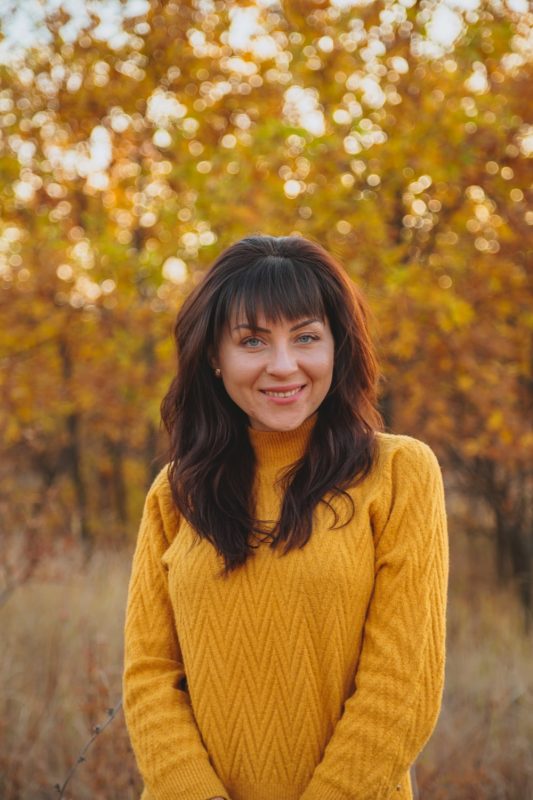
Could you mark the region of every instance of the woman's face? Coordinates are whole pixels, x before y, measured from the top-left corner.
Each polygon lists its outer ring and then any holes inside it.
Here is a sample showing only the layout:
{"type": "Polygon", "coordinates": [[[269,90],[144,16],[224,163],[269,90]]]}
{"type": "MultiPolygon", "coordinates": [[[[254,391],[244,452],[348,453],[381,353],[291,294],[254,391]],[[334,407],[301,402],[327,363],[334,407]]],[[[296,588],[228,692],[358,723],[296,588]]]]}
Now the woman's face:
{"type": "Polygon", "coordinates": [[[266,431],[288,431],[296,428],[317,410],[329,391],[332,379],[334,359],[334,342],[328,321],[315,318],[305,318],[294,320],[269,321],[262,315],[258,315],[256,328],[252,329],[245,318],[234,316],[224,330],[213,365],[221,369],[221,378],[227,393],[248,417],[251,427],[266,431]]]}

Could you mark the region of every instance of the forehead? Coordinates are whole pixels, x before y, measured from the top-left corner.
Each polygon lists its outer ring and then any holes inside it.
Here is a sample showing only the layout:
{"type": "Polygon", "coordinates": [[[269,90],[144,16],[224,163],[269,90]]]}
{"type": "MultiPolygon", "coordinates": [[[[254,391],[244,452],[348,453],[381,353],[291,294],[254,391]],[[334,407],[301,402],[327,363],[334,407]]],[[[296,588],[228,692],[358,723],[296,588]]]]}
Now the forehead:
{"type": "Polygon", "coordinates": [[[236,319],[247,322],[256,326],[259,320],[274,322],[281,320],[296,320],[305,317],[322,318],[326,316],[322,282],[318,274],[305,262],[294,262],[287,259],[264,258],[251,265],[246,265],[240,270],[233,273],[220,290],[217,300],[214,323],[215,330],[236,319]]]}
{"type": "Polygon", "coordinates": [[[234,300],[224,313],[224,322],[231,326],[245,323],[255,328],[266,327],[281,323],[291,323],[298,322],[304,319],[312,319],[325,320],[326,315],[322,299],[319,295],[311,299],[304,296],[286,296],[283,302],[272,302],[273,297],[255,297],[244,294],[234,300]]]}
{"type": "Polygon", "coordinates": [[[227,320],[227,325],[231,328],[238,326],[243,326],[268,329],[279,326],[287,327],[297,325],[305,321],[311,323],[326,323],[327,321],[323,314],[304,313],[289,317],[281,313],[274,316],[268,315],[262,309],[258,309],[253,316],[248,315],[243,307],[232,311],[227,320]]]}

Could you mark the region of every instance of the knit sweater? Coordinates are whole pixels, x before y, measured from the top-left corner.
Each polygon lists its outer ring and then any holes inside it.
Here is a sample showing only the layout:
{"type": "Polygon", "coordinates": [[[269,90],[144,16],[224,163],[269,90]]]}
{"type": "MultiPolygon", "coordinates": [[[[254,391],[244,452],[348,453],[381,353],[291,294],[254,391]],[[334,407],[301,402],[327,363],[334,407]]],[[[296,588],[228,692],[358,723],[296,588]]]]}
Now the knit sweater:
{"type": "MultiPolygon", "coordinates": [[[[147,495],[130,578],[125,634],[124,708],[131,741],[145,785],[143,800],[205,800],[217,796],[235,800],[405,800],[412,798],[408,769],[432,732],[439,711],[443,682],[448,551],[441,472],[432,450],[415,438],[379,433],[376,463],[368,477],[351,491],[356,514],[346,526],[332,530],[332,513],[323,503],[315,510],[313,532],[306,546],[284,555],[263,541],[249,560],[226,578],[218,577],[223,562],[211,543],[199,537],[178,514],[172,500],[166,467],[160,472],[147,495]]],[[[293,432],[249,431],[257,462],[256,480],[257,518],[275,521],[280,509],[279,471],[303,455],[314,421],[313,417],[293,432]]]]}

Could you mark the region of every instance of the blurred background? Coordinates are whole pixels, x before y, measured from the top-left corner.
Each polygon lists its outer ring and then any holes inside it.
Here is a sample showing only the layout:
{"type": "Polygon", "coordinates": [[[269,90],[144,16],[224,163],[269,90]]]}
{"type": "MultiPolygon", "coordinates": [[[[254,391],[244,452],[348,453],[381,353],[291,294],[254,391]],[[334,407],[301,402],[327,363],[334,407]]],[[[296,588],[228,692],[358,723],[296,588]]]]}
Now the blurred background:
{"type": "Polygon", "coordinates": [[[533,16],[524,0],[253,0],[226,3],[219,0],[0,1],[0,383],[0,627],[0,796],[5,800],[138,798],[140,786],[120,709],[108,715],[120,701],[123,615],[131,556],[146,489],[165,460],[165,439],[159,427],[159,405],[176,368],[172,327],[179,304],[224,247],[249,233],[301,234],[319,241],[339,259],[370,300],[383,374],[381,405],[388,429],[425,439],[439,455],[447,485],[451,554],[447,684],[439,726],[415,767],[421,800],[530,800],[533,796],[533,646],[532,603],[533,535],[533,319],[531,170],[533,151],[533,16]],[[97,726],[107,723],[68,782],[63,783],[97,726]]]}

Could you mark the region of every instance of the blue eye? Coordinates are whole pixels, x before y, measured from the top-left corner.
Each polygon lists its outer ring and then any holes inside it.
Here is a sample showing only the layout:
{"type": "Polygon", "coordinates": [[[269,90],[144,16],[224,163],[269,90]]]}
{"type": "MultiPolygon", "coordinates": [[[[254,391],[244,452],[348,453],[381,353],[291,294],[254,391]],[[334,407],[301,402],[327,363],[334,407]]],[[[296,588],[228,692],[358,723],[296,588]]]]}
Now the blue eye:
{"type": "Polygon", "coordinates": [[[261,340],[256,337],[251,337],[243,341],[243,345],[252,349],[256,348],[261,344],[261,340]]]}
{"type": "Polygon", "coordinates": [[[302,335],[298,337],[298,341],[302,342],[303,344],[307,344],[317,340],[319,338],[318,337],[311,334],[302,334],[302,335]]]}

